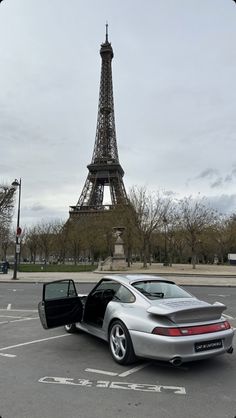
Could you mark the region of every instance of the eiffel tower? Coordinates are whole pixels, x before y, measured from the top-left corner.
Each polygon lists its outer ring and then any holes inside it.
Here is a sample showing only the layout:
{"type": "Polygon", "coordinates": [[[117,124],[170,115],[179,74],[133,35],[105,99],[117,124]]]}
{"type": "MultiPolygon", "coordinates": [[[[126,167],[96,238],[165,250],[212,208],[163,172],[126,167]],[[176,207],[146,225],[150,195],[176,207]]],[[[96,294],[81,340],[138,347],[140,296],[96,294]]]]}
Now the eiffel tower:
{"type": "Polygon", "coordinates": [[[105,41],[101,46],[100,53],[102,62],[101,65],[101,75],[97,123],[95,144],[91,163],[87,167],[89,172],[79,199],[75,206],[70,206],[70,219],[78,216],[84,214],[103,212],[113,208],[117,205],[122,204],[128,204],[128,200],[123,180],[124,172],[119,162],[118,151],[116,137],[112,77],[112,68],[113,50],[111,44],[108,40],[108,26],[106,23],[106,36],[105,41]],[[110,200],[111,204],[107,205],[103,205],[104,195],[104,189],[106,185],[110,192],[110,200]]]}

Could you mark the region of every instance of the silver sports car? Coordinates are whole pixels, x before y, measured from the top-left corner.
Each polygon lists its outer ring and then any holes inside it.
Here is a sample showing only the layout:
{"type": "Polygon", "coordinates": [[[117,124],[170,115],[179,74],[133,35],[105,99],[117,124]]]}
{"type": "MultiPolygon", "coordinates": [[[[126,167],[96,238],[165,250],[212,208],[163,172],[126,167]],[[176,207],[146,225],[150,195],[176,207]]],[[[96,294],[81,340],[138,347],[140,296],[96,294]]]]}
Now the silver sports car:
{"type": "Polygon", "coordinates": [[[63,280],[44,284],[43,293],[43,299],[39,304],[39,314],[42,325],[46,329],[52,328],[64,325],[67,332],[73,332],[81,330],[108,341],[112,357],[120,364],[128,364],[134,362],[137,357],[149,358],[168,361],[177,366],[184,362],[202,359],[233,351],[232,343],[234,332],[230,324],[221,314],[227,307],[220,303],[210,304],[195,297],[178,286],[173,282],[156,276],[146,275],[124,275],[108,275],[102,278],[88,295],[78,295],[73,280],[63,280]]]}

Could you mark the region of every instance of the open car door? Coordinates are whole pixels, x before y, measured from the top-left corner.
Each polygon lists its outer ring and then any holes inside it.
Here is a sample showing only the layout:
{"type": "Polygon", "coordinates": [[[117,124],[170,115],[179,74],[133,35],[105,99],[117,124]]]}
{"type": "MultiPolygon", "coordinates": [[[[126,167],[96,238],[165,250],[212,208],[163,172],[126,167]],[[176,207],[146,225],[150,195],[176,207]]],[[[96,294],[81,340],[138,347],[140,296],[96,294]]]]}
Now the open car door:
{"type": "Polygon", "coordinates": [[[74,281],[72,280],[61,280],[44,284],[43,289],[43,296],[41,301],[38,306],[39,317],[43,327],[47,329],[53,328],[73,323],[80,322],[82,318],[83,306],[81,301],[77,293],[74,281]]]}

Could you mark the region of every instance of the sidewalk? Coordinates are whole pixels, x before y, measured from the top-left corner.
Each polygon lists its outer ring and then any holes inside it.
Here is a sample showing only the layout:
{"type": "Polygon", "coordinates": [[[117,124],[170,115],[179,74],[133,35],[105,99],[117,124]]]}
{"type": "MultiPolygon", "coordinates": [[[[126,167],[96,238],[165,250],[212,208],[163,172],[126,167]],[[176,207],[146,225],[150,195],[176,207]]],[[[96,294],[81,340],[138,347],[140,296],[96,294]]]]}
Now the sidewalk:
{"type": "Polygon", "coordinates": [[[12,280],[13,273],[11,269],[7,274],[0,274],[0,284],[8,282],[15,283],[41,283],[58,280],[67,279],[72,279],[77,283],[97,283],[103,276],[113,274],[152,274],[159,275],[174,281],[178,284],[182,285],[219,286],[236,286],[236,266],[199,265],[196,266],[196,269],[192,269],[192,265],[182,264],[176,264],[171,267],[166,267],[161,264],[153,264],[146,269],[143,269],[141,263],[134,263],[131,268],[121,272],[109,271],[82,272],[80,273],[50,273],[46,272],[30,273],[17,273],[18,280],[12,280]]]}

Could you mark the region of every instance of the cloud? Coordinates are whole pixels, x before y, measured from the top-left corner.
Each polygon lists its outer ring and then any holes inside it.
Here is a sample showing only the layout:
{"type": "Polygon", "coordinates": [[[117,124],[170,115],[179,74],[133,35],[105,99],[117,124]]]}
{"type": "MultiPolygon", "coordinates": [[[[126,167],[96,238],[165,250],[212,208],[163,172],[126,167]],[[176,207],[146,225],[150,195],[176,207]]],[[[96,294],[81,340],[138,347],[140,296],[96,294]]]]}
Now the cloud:
{"type": "Polygon", "coordinates": [[[205,181],[209,180],[210,184],[207,185],[212,189],[216,188],[220,188],[228,186],[231,184],[236,176],[236,165],[234,162],[230,171],[227,170],[224,174],[223,169],[221,170],[214,168],[210,167],[203,170],[196,176],[194,178],[190,178],[186,181],[188,186],[191,181],[195,181],[200,180],[205,181]]]}
{"type": "Polygon", "coordinates": [[[220,194],[222,195],[212,196],[205,196],[205,198],[209,205],[215,209],[219,212],[224,214],[229,215],[233,213],[236,213],[236,194],[229,194],[231,195],[224,194],[220,194]]]}
{"type": "Polygon", "coordinates": [[[228,176],[227,174],[224,180],[225,183],[231,183],[233,179],[233,178],[232,174],[228,174],[228,176]]]}
{"type": "Polygon", "coordinates": [[[232,175],[235,176],[236,176],[236,165],[234,165],[234,168],[232,170],[232,175]]]}
{"type": "MultiPolygon", "coordinates": [[[[191,198],[193,203],[194,202],[200,201],[202,202],[207,206],[217,211],[218,213],[223,214],[227,216],[231,215],[235,213],[236,215],[236,195],[235,193],[233,194],[223,194],[210,196],[208,195],[200,195],[200,194],[196,196],[186,196],[186,198],[191,198]]],[[[176,202],[180,201],[176,198],[176,202]]]]}
{"type": "Polygon", "coordinates": [[[36,212],[41,211],[45,209],[45,206],[44,206],[40,204],[35,204],[29,209],[32,210],[34,212],[36,212]]]}
{"type": "Polygon", "coordinates": [[[171,190],[165,190],[167,191],[163,191],[163,195],[169,197],[170,197],[176,196],[177,193],[171,190]]]}
{"type": "Polygon", "coordinates": [[[212,188],[223,187],[228,186],[226,185],[231,184],[234,178],[235,176],[236,178],[236,167],[233,167],[233,168],[230,173],[226,174],[224,177],[220,176],[212,183],[211,183],[210,187],[212,188]]]}
{"type": "Polygon", "coordinates": [[[208,168],[204,170],[197,176],[196,175],[196,179],[199,179],[210,178],[210,179],[215,176],[218,175],[218,170],[216,169],[210,168],[208,168]]]}
{"type": "Polygon", "coordinates": [[[212,183],[211,183],[210,187],[213,188],[221,187],[222,186],[224,181],[222,177],[219,177],[219,178],[212,183]]]}

